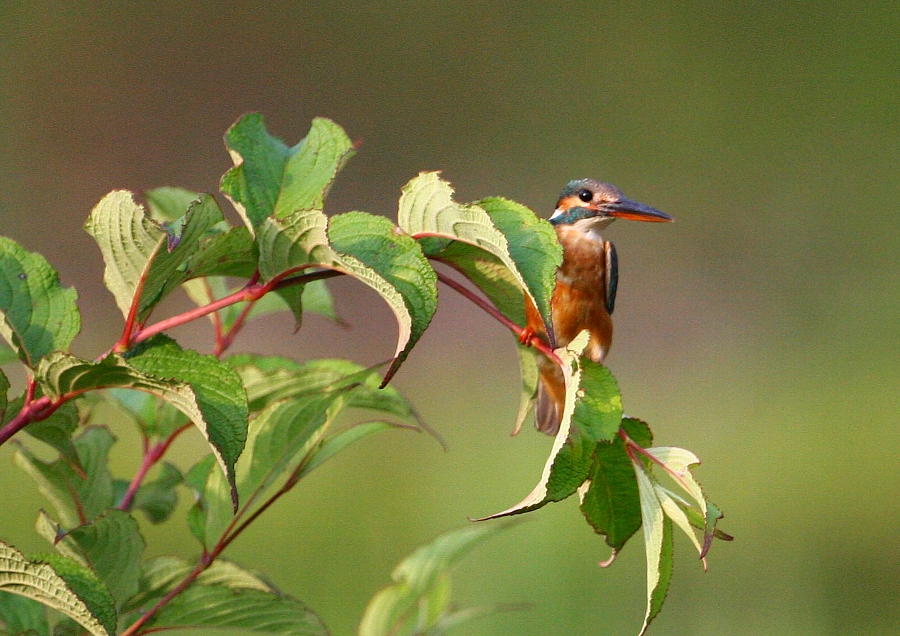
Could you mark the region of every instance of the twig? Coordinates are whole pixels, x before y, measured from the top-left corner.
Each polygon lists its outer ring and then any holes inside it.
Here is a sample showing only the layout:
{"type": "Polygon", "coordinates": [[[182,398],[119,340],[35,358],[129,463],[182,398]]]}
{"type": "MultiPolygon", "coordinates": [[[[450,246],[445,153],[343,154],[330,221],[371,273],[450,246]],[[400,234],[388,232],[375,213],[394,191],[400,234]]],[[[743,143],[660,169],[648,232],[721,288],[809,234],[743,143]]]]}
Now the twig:
{"type": "Polygon", "coordinates": [[[141,464],[118,506],[118,509],[125,511],[130,511],[134,498],[144,479],[149,471],[155,464],[159,462],[170,446],[180,434],[191,427],[192,423],[189,422],[173,432],[165,439],[161,441],[145,452],[145,454],[141,464]]]}

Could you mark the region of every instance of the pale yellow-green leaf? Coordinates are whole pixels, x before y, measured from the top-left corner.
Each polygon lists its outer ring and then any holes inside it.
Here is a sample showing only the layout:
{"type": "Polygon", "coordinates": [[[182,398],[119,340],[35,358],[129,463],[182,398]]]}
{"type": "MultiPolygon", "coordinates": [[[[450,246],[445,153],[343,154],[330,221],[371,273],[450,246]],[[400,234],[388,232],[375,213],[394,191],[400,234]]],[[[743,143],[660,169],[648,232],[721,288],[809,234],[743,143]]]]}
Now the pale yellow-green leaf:
{"type": "Polygon", "coordinates": [[[82,601],[49,564],[33,562],[12,547],[0,541],[0,591],[16,594],[35,600],[70,617],[95,636],[109,636],[108,632],[82,601]]]}
{"type": "Polygon", "coordinates": [[[663,546],[664,522],[664,511],[654,491],[652,479],[647,474],[642,463],[635,460],[634,464],[639,490],[642,515],[642,525],[645,544],[647,581],[646,579],[647,599],[647,607],[640,635],[644,634],[650,622],[654,616],[654,609],[652,601],[655,592],[660,582],[660,564],[663,546]]]}
{"type": "Polygon", "coordinates": [[[578,363],[579,357],[587,346],[590,334],[585,330],[573,339],[567,347],[555,349],[555,353],[563,360],[562,368],[566,385],[566,401],[560,427],[555,439],[538,484],[524,499],[514,506],[479,520],[489,519],[518,513],[540,505],[545,502],[548,492],[547,486],[555,460],[566,441],[569,435],[572,417],[576,404],[576,389],[580,385],[581,373],[578,363]]]}

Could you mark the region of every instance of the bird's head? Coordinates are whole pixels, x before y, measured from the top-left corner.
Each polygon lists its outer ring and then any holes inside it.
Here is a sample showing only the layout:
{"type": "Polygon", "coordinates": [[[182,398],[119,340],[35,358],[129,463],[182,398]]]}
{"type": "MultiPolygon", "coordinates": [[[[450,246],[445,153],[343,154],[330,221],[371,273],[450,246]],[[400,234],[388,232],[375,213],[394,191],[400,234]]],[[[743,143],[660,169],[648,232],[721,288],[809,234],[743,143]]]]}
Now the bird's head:
{"type": "Polygon", "coordinates": [[[617,218],[622,218],[639,221],[654,222],[673,221],[672,217],[656,209],[625,197],[615,186],[590,179],[570,181],[561,193],[556,209],[548,221],[555,225],[578,225],[586,231],[601,229],[617,218]]]}

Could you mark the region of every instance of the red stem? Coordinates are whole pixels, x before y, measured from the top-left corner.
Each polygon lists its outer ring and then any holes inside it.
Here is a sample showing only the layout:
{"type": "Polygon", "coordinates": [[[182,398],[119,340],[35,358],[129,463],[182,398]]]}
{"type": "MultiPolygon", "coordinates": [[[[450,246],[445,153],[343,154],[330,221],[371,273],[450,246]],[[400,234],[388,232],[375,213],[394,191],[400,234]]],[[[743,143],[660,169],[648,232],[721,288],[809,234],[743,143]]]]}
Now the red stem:
{"type": "Polygon", "coordinates": [[[144,457],[140,466],[122,499],[117,508],[124,511],[130,511],[134,498],[146,475],[153,466],[159,462],[170,446],[179,435],[193,425],[189,422],[173,432],[165,439],[161,441],[145,452],[144,457]]]}
{"type": "Polygon", "coordinates": [[[139,278],[128,314],[126,320],[122,335],[119,340],[112,350],[120,353],[126,351],[130,348],[131,344],[132,335],[135,329],[135,325],[142,292],[146,279],[146,269],[144,274],[139,278]]]}
{"type": "Polygon", "coordinates": [[[43,396],[24,405],[18,414],[4,426],[0,430],[0,446],[10,438],[30,423],[49,417],[60,406],[71,397],[64,396],[56,402],[52,401],[48,396],[43,396]]]}
{"type": "MultiPolygon", "coordinates": [[[[489,302],[455,280],[437,271],[437,277],[439,281],[461,294],[513,332],[520,339],[526,331],[505,316],[489,302]]],[[[530,340],[530,345],[561,366],[563,363],[553,350],[541,338],[534,338],[530,340]]]]}
{"type": "Polygon", "coordinates": [[[238,333],[242,328],[246,320],[253,308],[255,301],[251,301],[246,305],[232,325],[227,333],[222,333],[217,337],[216,344],[213,355],[220,357],[233,343],[238,333]]]}
{"type": "Polygon", "coordinates": [[[290,278],[294,274],[308,267],[318,266],[315,264],[308,264],[285,272],[267,283],[258,283],[258,274],[251,279],[245,287],[231,294],[209,304],[161,321],[140,330],[131,339],[132,345],[142,342],[166,330],[182,325],[239,302],[254,302],[269,292],[294,285],[301,284],[342,275],[343,272],[325,269],[290,278]]]}

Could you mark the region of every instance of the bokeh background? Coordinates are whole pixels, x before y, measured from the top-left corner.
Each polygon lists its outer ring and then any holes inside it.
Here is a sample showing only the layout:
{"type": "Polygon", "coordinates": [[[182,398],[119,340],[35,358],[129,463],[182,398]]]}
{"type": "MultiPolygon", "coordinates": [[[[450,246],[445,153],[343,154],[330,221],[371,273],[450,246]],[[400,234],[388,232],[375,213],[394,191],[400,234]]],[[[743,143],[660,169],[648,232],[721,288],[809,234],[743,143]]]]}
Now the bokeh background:
{"type": "MultiPolygon", "coordinates": [[[[705,461],[697,472],[708,493],[727,513],[722,525],[737,540],[714,546],[705,575],[686,541],[676,541],[676,576],[653,634],[900,634],[900,232],[900,3],[676,2],[570,3],[564,8],[541,2],[344,2],[94,2],[0,2],[0,232],[45,255],[79,291],[85,326],[74,350],[92,358],[117,336],[121,319],[102,283],[101,255],[81,227],[93,205],[109,190],[176,185],[212,193],[230,163],[220,136],[241,113],[263,111],[270,131],[292,144],[304,136],[314,115],[336,119],[362,146],[333,188],[327,211],[361,210],[393,216],[401,186],[421,170],[441,169],[464,200],[502,194],[547,215],[566,180],[588,176],[616,183],[628,195],[673,214],[674,225],[615,224],[608,232],[622,260],[615,342],[608,363],[620,382],[627,412],[650,421],[658,443],[690,448],[705,461]]],[[[450,445],[446,453],[428,436],[395,432],[353,448],[323,468],[230,549],[228,557],[266,571],[277,585],[312,604],[336,635],[353,634],[366,603],[401,557],[442,532],[513,504],[529,491],[538,477],[551,441],[531,431],[509,438],[518,397],[517,360],[509,333],[445,289],[436,321],[395,380],[450,445]]],[[[469,555],[454,575],[460,605],[528,602],[532,609],[491,617],[460,631],[469,634],[636,634],[644,605],[643,547],[638,535],[609,571],[595,565],[609,552],[579,516],[575,500],[546,507],[469,555]]],[[[312,316],[297,335],[286,318],[264,319],[237,341],[237,349],[309,357],[344,356],[369,364],[390,356],[396,332],[390,312],[363,286],[338,279],[332,284],[347,330],[312,316]]],[[[0,448],[0,536],[24,550],[47,549],[30,529],[42,500],[29,480],[11,465],[11,447],[0,448]]],[[[180,530],[184,506],[172,525],[145,529],[153,554],[195,554],[180,530]]],[[[123,424],[109,422],[120,439],[115,468],[124,472],[135,458],[135,437],[123,424]]],[[[205,323],[173,333],[184,344],[209,350],[211,336],[205,323]]],[[[182,463],[199,453],[199,437],[185,437],[173,451],[182,463]]],[[[160,313],[189,306],[184,299],[171,301],[160,313]]]]}

